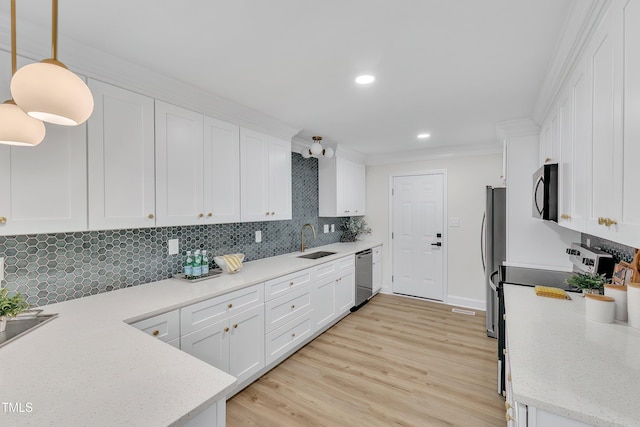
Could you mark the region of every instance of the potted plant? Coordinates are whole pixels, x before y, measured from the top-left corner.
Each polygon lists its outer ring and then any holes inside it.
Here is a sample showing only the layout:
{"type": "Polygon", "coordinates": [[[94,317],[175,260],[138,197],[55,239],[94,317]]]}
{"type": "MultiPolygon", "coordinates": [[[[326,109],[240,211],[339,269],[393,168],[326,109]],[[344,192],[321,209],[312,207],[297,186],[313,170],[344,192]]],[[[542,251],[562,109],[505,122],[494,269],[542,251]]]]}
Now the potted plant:
{"type": "Polygon", "coordinates": [[[14,317],[26,310],[30,307],[21,293],[17,293],[13,296],[9,296],[9,291],[5,288],[0,289],[0,332],[4,332],[8,318],[14,317]]]}
{"type": "Polygon", "coordinates": [[[353,218],[353,217],[346,220],[341,226],[343,232],[340,239],[341,242],[355,242],[361,234],[371,234],[371,230],[368,226],[364,218],[353,218]]]}
{"type": "Polygon", "coordinates": [[[592,273],[576,273],[567,279],[566,278],[566,283],[572,286],[576,289],[580,289],[584,293],[600,294],[602,290],[604,285],[607,281],[606,277],[602,274],[592,273]]]}

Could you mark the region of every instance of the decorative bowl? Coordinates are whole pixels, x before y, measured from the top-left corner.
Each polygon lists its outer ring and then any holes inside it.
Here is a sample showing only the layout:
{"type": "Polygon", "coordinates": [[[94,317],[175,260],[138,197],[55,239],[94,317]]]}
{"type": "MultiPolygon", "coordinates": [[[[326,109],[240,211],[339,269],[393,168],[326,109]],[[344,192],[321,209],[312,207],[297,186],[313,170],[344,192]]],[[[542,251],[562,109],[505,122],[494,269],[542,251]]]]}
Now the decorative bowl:
{"type": "MultiPolygon", "coordinates": [[[[237,270],[232,272],[229,269],[229,267],[223,256],[214,256],[213,259],[216,264],[225,273],[235,273],[241,270],[242,266],[237,270]]],[[[232,255],[235,255],[239,258],[241,262],[244,261],[245,255],[241,253],[240,252],[232,255]]]]}

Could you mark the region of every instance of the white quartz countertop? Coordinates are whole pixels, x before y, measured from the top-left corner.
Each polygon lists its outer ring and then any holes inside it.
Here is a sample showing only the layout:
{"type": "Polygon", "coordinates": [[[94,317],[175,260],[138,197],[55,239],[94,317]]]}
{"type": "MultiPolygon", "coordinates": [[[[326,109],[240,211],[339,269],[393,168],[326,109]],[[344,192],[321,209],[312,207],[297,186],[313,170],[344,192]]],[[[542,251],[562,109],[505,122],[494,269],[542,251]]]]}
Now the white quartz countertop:
{"type": "Polygon", "coordinates": [[[640,330],[632,328],[625,323],[602,324],[585,319],[585,303],[581,294],[570,293],[571,301],[536,296],[533,287],[505,285],[505,308],[507,315],[507,331],[513,394],[516,401],[597,426],[640,426],[640,404],[636,401],[640,388],[640,330]]]}
{"type": "Polygon", "coordinates": [[[338,252],[337,254],[314,260],[297,258],[299,252],[245,263],[240,272],[194,283],[169,279],[41,307],[48,313],[60,313],[57,318],[0,348],[0,425],[130,426],[139,425],[158,426],[184,423],[229,393],[236,386],[235,378],[127,324],[150,317],[293,272],[327,262],[381,244],[374,241],[361,241],[352,243],[340,243],[307,249],[307,254],[319,250],[338,252]],[[5,403],[21,404],[22,412],[2,410],[5,403]]]}

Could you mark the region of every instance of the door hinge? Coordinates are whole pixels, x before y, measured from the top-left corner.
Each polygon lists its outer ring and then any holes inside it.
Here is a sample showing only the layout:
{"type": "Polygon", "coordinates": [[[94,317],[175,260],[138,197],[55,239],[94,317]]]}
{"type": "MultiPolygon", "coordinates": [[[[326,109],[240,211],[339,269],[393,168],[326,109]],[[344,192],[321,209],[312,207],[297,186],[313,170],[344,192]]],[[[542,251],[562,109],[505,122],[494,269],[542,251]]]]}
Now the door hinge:
{"type": "Polygon", "coordinates": [[[392,282],[394,282],[394,277],[392,274],[392,282]]]}
{"type": "Polygon", "coordinates": [[[392,231],[392,240],[394,237],[394,233],[392,231]]]}
{"type": "Polygon", "coordinates": [[[394,190],[392,187],[392,196],[394,196],[394,190]]]}

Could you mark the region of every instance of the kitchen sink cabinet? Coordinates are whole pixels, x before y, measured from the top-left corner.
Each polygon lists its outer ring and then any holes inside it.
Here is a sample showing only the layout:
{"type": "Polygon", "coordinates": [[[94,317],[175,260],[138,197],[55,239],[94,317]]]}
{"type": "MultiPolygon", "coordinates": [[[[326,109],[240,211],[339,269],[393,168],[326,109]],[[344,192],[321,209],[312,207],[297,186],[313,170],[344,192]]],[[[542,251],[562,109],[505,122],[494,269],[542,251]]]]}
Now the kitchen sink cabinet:
{"type": "Polygon", "coordinates": [[[319,216],[324,217],[362,216],[366,214],[365,199],[366,188],[365,166],[361,164],[339,157],[328,159],[319,159],[319,216]]]}
{"type": "Polygon", "coordinates": [[[258,221],[288,220],[292,218],[291,191],[291,142],[280,140],[262,133],[243,128],[240,133],[241,171],[241,220],[245,222],[258,221]]]}
{"type": "Polygon", "coordinates": [[[44,139],[39,145],[32,147],[24,147],[0,145],[0,235],[10,235],[80,231],[87,230],[87,156],[86,124],[77,127],[57,126],[47,126],[47,133],[44,139]]]}
{"type": "Polygon", "coordinates": [[[156,112],[156,196],[157,226],[192,225],[237,222],[239,218],[239,127],[186,109],[156,100],[156,112]]]}
{"type": "Polygon", "coordinates": [[[154,152],[154,102],[151,98],[94,80],[90,79],[89,85],[94,97],[94,111],[88,122],[88,165],[89,229],[94,230],[152,227],[156,226],[154,152]]]}

